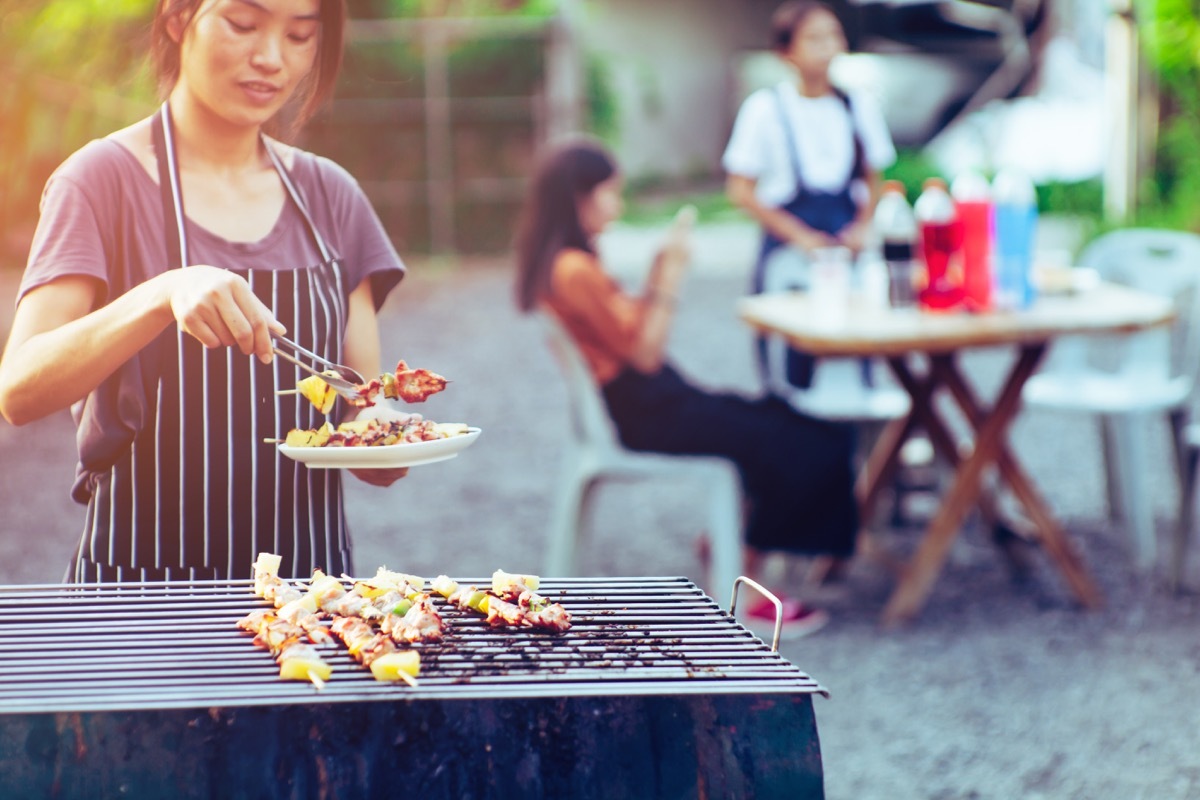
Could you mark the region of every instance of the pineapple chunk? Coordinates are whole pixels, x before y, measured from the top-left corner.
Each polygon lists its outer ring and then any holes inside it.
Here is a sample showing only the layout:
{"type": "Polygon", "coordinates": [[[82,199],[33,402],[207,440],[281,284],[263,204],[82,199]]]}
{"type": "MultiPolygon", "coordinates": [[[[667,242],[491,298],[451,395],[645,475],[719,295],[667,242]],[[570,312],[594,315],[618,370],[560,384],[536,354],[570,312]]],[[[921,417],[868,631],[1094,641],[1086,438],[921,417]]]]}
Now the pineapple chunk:
{"type": "Polygon", "coordinates": [[[316,432],[313,446],[325,446],[331,436],[334,432],[333,426],[326,421],[316,432]]]}
{"type": "Polygon", "coordinates": [[[361,435],[369,432],[376,423],[371,419],[358,419],[341,423],[337,427],[337,431],[345,433],[353,433],[361,435]]]}
{"type": "Polygon", "coordinates": [[[527,588],[533,591],[537,590],[540,584],[540,578],[535,575],[524,575],[507,573],[502,570],[497,569],[493,574],[492,579],[492,591],[500,595],[506,594],[507,589],[515,584],[522,584],[527,588]]]}
{"type": "Polygon", "coordinates": [[[263,552],[258,554],[257,559],[253,565],[254,571],[254,590],[256,595],[260,597],[264,596],[267,584],[277,578],[282,558],[280,555],[263,552]]]}
{"type": "Polygon", "coordinates": [[[288,680],[311,681],[315,683],[329,680],[332,674],[332,666],[326,662],[303,659],[288,659],[280,662],[280,679],[288,680]],[[318,680],[313,680],[314,676],[318,680]]]}
{"type": "Polygon", "coordinates": [[[454,436],[465,434],[469,432],[469,426],[463,423],[436,423],[434,426],[435,431],[443,438],[448,438],[454,436]]]}
{"type": "Polygon", "coordinates": [[[297,388],[301,395],[307,399],[324,415],[328,415],[332,409],[337,396],[337,392],[318,376],[313,375],[300,380],[297,384],[297,388]]]}
{"type": "Polygon", "coordinates": [[[316,432],[311,430],[298,429],[294,429],[288,432],[285,440],[285,444],[290,447],[314,447],[317,436],[316,432]]]}
{"type": "Polygon", "coordinates": [[[440,575],[431,581],[431,589],[444,597],[448,597],[458,589],[458,583],[445,575],[440,575]]]}
{"type": "Polygon", "coordinates": [[[413,650],[389,653],[378,657],[371,662],[370,667],[372,673],[376,680],[383,681],[393,681],[402,680],[401,673],[413,677],[417,676],[419,672],[420,662],[419,652],[413,650]]]}
{"type": "Polygon", "coordinates": [[[279,609],[278,615],[282,618],[288,618],[299,609],[309,613],[315,613],[318,609],[317,597],[311,593],[307,593],[299,598],[286,604],[279,609]]]}

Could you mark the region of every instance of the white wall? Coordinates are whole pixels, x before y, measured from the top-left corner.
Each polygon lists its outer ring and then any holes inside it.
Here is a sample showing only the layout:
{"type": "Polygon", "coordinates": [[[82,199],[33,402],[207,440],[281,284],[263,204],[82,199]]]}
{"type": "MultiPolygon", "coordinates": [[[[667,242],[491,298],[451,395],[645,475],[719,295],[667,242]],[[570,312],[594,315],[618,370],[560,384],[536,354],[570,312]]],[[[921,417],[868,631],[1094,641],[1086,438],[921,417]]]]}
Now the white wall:
{"type": "Polygon", "coordinates": [[[743,50],[764,45],[767,37],[767,20],[776,3],[724,0],[584,0],[580,41],[588,55],[602,59],[617,101],[619,133],[613,147],[629,177],[684,177],[698,173],[719,174],[719,162],[732,124],[734,109],[729,99],[736,94],[737,70],[743,50]],[[730,8],[741,8],[741,13],[729,14],[730,8]]]}

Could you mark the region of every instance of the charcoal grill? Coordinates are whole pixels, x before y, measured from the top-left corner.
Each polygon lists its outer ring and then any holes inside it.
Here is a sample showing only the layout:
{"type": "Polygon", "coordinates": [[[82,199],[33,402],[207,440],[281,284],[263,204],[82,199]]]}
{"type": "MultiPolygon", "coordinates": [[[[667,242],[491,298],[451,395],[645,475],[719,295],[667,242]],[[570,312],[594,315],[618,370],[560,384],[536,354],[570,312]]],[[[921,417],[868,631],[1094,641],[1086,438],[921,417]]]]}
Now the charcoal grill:
{"type": "MultiPolygon", "coordinates": [[[[422,645],[419,687],[378,683],[343,650],[325,650],[336,671],[324,689],[280,680],[274,659],[234,627],[239,618],[268,603],[253,596],[251,582],[184,582],[0,587],[0,795],[36,797],[366,797],[405,786],[439,798],[521,798],[823,797],[823,775],[811,695],[825,690],[734,620],[685,577],[544,580],[539,592],[568,606],[574,625],[566,634],[490,628],[477,616],[435,600],[450,628],[442,643],[422,645]]],[[[487,579],[460,579],[460,583],[486,585],[487,579]]]]}

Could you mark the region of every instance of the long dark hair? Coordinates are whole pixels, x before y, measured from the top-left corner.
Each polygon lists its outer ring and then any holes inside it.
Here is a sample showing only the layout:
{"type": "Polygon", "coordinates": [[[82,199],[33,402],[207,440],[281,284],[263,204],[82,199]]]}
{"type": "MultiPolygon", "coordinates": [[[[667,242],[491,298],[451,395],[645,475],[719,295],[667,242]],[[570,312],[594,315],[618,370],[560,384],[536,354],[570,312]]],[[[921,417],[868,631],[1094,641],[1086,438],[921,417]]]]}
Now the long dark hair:
{"type": "MultiPolygon", "coordinates": [[[[285,124],[272,126],[274,132],[289,134],[303,126],[332,95],[341,67],[343,55],[343,37],[346,15],[345,0],[320,0],[319,9],[318,53],[312,70],[296,91],[280,115],[290,117],[285,124]]],[[[191,23],[204,0],[159,0],[153,20],[151,34],[151,57],[158,81],[160,93],[165,97],[175,85],[180,73],[180,44],[174,41],[168,31],[168,21],[177,15],[185,20],[184,31],[191,23]]]]}
{"type": "Polygon", "coordinates": [[[536,308],[539,300],[549,293],[550,273],[555,259],[562,249],[575,248],[594,253],[592,244],[579,219],[578,202],[618,171],[614,159],[599,143],[590,140],[576,139],[552,149],[541,158],[537,166],[518,222],[515,246],[518,271],[517,284],[517,304],[524,312],[536,308]]]}

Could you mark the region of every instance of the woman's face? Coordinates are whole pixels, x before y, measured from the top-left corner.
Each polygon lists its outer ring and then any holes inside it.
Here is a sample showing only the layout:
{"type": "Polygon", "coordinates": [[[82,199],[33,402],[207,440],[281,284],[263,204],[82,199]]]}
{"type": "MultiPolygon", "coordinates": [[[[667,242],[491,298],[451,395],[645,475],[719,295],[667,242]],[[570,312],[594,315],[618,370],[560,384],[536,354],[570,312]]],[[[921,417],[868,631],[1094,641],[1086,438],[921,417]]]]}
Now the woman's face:
{"type": "Polygon", "coordinates": [[[614,174],[612,177],[596,185],[592,191],[581,198],[578,205],[579,220],[583,229],[590,237],[597,236],[606,229],[608,225],[619,218],[623,210],[623,201],[622,194],[623,182],[620,174],[614,174]]]}
{"type": "Polygon", "coordinates": [[[180,75],[178,84],[214,113],[235,124],[261,125],[277,113],[314,66],[319,44],[319,20],[320,0],[203,0],[188,26],[181,19],[171,34],[180,39],[180,75]]]}
{"type": "Polygon", "coordinates": [[[847,44],[842,26],[835,15],[824,9],[817,9],[808,14],[795,30],[789,49],[785,52],[784,57],[797,68],[802,76],[818,76],[827,77],[832,62],[836,56],[846,52],[847,44]]]}

